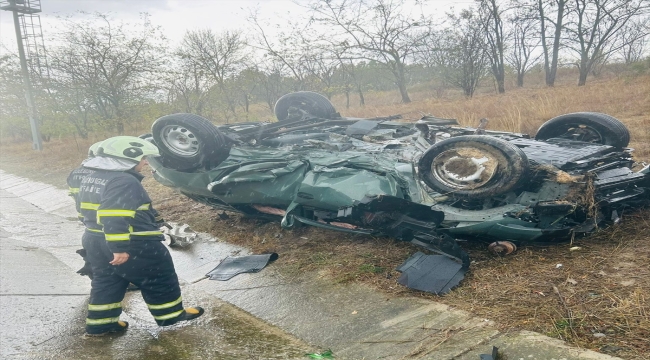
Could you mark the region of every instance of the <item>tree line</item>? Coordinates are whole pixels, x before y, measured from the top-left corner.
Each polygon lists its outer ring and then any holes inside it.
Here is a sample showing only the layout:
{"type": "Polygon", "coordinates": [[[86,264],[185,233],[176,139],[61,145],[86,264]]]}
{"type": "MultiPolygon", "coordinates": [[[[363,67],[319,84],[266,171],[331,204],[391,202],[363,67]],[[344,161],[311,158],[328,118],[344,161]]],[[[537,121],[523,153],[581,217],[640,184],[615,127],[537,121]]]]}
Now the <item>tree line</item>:
{"type": "MultiPolygon", "coordinates": [[[[217,31],[209,29],[187,31],[179,45],[171,45],[145,14],[137,25],[120,22],[105,14],[86,14],[64,19],[62,26],[47,35],[47,69],[31,67],[40,118],[46,134],[74,133],[84,138],[94,131],[103,130],[120,133],[140,131],[139,126],[164,112],[188,112],[228,122],[244,117],[249,119],[252,104],[266,104],[271,111],[275,101],[286,92],[307,90],[320,92],[327,96],[344,95],[349,107],[353,94],[362,106],[368,91],[397,90],[403,103],[410,102],[409,88],[435,83],[460,89],[468,97],[473,96],[481,81],[492,78],[497,92],[504,94],[506,73],[515,74],[517,86],[524,86],[526,74],[535,66],[544,68],[546,86],[554,86],[559,66],[563,63],[578,68],[577,86],[585,85],[589,75],[606,63],[615,61],[631,64],[643,61],[647,55],[650,30],[650,0],[477,0],[468,8],[457,11],[451,10],[442,17],[433,18],[422,11],[421,0],[310,0],[305,6],[308,17],[271,22],[252,10],[243,29],[217,31]]],[[[6,54],[0,57],[0,115],[3,119],[3,136],[28,137],[29,132],[24,122],[25,106],[16,54],[6,54]]]]}

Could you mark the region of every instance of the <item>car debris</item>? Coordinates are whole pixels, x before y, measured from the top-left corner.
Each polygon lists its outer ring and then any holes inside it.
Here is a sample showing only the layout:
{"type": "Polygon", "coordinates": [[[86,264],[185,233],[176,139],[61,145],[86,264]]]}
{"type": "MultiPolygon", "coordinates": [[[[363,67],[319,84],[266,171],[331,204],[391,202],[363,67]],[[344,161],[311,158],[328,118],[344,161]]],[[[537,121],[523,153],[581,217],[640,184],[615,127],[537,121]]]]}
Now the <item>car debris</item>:
{"type": "Polygon", "coordinates": [[[158,145],[162,157],[150,159],[154,178],[164,185],[177,188],[189,198],[221,210],[270,219],[279,219],[284,228],[306,225],[359,234],[384,235],[411,242],[463,264],[469,264],[467,253],[458,245],[457,239],[487,241],[492,252],[505,255],[515,251],[518,245],[569,241],[592,232],[605,225],[618,222],[624,210],[648,205],[650,191],[650,165],[636,163],[629,147],[630,133],[622,123],[609,115],[587,112],[560,115],[545,122],[534,137],[521,133],[487,130],[488,120],[483,118],[477,128],[460,126],[456,120],[425,116],[415,121],[405,121],[398,115],[370,118],[342,117],[325,96],[311,92],[296,92],[281,97],[274,108],[278,122],[248,122],[215,126],[207,119],[191,114],[174,114],[163,116],[154,122],[151,134],[141,136],[158,145]]]}
{"type": "Polygon", "coordinates": [[[205,275],[211,280],[227,281],[233,277],[242,273],[253,273],[261,271],[269,263],[278,259],[279,255],[276,253],[270,253],[268,254],[252,255],[237,257],[228,256],[220,262],[218,266],[205,275]]]}
{"type": "Polygon", "coordinates": [[[498,360],[500,359],[498,347],[494,346],[493,346],[491,354],[479,354],[480,360],[498,360]]]}
{"type": "Polygon", "coordinates": [[[446,256],[440,255],[426,255],[421,252],[417,252],[396,269],[396,270],[402,273],[398,280],[398,283],[412,289],[433,293],[439,295],[443,295],[447,293],[461,282],[470,264],[462,264],[455,261],[446,256]]]}
{"type": "Polygon", "coordinates": [[[188,224],[180,224],[169,223],[165,222],[161,228],[163,235],[166,239],[166,243],[171,247],[185,247],[189,245],[195,241],[198,235],[198,234],[191,229],[188,224]]]}

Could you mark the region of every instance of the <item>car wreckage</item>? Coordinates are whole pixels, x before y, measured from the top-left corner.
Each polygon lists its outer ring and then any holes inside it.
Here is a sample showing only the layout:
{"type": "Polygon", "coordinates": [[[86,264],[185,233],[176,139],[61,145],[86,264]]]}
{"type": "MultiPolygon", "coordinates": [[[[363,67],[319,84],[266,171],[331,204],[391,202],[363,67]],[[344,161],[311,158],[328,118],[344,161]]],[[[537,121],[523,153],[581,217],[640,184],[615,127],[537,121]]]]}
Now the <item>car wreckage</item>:
{"type": "Polygon", "coordinates": [[[482,118],[476,128],[460,126],[456,120],[425,116],[414,122],[401,121],[401,115],[367,118],[342,117],[326,97],[307,91],[283,95],[275,105],[276,122],[236,123],[216,126],[206,119],[193,114],[173,114],[161,117],[152,124],[152,133],[142,136],[159,146],[161,156],[149,160],[155,179],[164,185],[177,188],[187,197],[215,208],[255,216],[277,218],[286,229],[301,224],[360,234],[383,235],[416,244],[442,255],[415,254],[402,265],[400,282],[409,287],[442,294],[459,283],[471,261],[456,240],[484,240],[492,252],[506,254],[516,250],[516,245],[566,241],[589,233],[609,222],[618,222],[625,209],[648,205],[650,185],[650,166],[633,161],[629,130],[619,121],[609,115],[589,112],[565,114],[546,121],[533,138],[526,134],[486,130],[487,120],[482,118]]]}

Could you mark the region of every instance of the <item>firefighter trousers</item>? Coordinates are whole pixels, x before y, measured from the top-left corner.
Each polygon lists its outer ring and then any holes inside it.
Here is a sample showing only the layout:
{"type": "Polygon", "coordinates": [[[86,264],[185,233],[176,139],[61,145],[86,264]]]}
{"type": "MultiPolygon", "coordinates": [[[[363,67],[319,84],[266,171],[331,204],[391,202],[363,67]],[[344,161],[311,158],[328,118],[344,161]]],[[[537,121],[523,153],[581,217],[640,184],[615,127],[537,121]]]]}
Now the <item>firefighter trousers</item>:
{"type": "Polygon", "coordinates": [[[86,231],[82,239],[83,245],[92,268],[93,275],[86,327],[96,333],[115,326],[122,311],[121,302],[124,298],[127,286],[132,283],[140,287],[142,296],[158,325],[174,322],[174,319],[183,314],[183,307],[180,287],[171,256],[167,248],[159,241],[142,240],[130,241],[129,260],[123,264],[115,266],[108,263],[113,260],[113,255],[108,248],[103,234],[86,231]]]}

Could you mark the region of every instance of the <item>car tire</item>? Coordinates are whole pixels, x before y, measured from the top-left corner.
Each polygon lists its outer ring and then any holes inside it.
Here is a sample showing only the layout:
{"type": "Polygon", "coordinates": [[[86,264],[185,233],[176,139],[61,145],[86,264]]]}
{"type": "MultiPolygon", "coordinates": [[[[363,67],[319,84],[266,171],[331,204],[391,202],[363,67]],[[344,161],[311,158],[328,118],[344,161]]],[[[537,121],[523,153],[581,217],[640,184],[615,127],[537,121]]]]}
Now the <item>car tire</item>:
{"type": "Polygon", "coordinates": [[[613,146],[620,148],[626,147],[629,143],[630,139],[629,131],[624,124],[615,118],[606,114],[591,112],[577,112],[558,116],[547,121],[540,126],[535,137],[536,140],[547,140],[551,138],[565,138],[613,146]]]}
{"type": "Polygon", "coordinates": [[[275,105],[274,110],[276,117],[279,121],[284,121],[289,119],[289,107],[295,107],[319,118],[330,119],[336,112],[336,110],[330,101],[322,95],[314,92],[304,91],[287,94],[279,98],[275,105]]]}
{"type": "Polygon", "coordinates": [[[184,113],[178,113],[164,116],[156,120],[152,126],[153,139],[161,154],[161,163],[166,167],[181,171],[194,171],[201,168],[208,169],[215,167],[228,157],[231,144],[211,122],[200,116],[184,113]]]}
{"type": "Polygon", "coordinates": [[[445,195],[461,198],[483,199],[507,193],[516,189],[524,182],[527,177],[529,166],[526,154],[515,145],[499,138],[476,135],[467,135],[446,139],[434,144],[423,154],[418,163],[419,178],[432,189],[445,195]]]}

